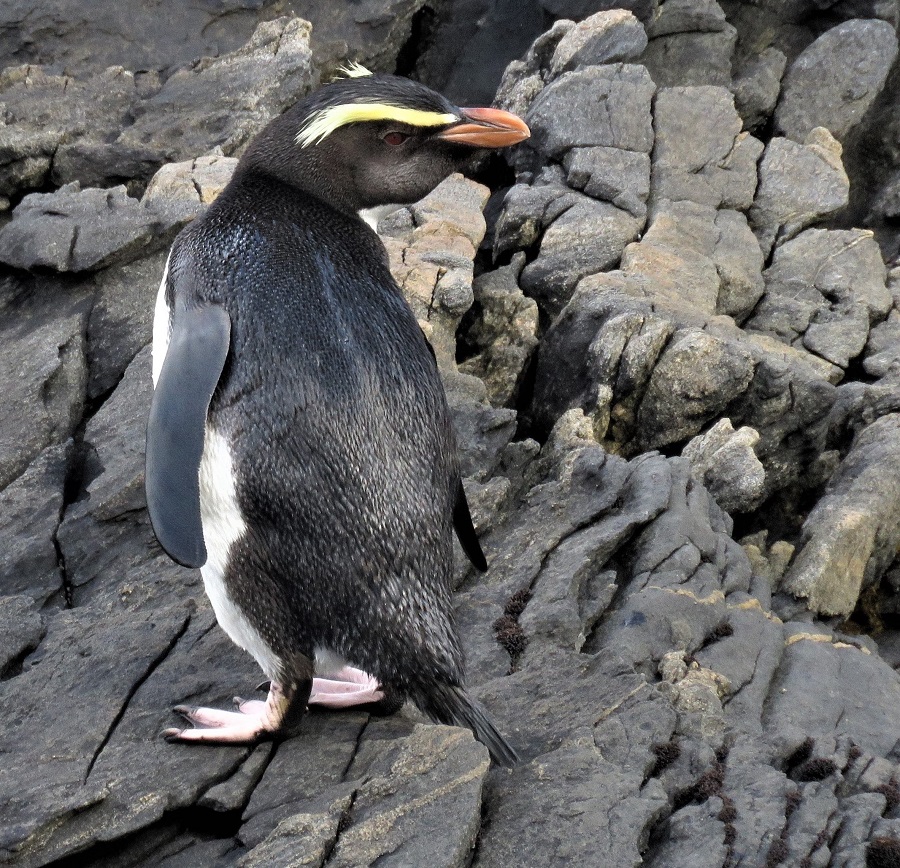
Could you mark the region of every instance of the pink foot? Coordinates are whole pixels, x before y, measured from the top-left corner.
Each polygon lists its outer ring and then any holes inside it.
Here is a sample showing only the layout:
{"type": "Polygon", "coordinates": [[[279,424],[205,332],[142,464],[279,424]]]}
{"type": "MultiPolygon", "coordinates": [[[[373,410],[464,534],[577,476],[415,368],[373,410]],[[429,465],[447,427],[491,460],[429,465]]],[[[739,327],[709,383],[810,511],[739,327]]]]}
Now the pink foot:
{"type": "Polygon", "coordinates": [[[233,712],[201,707],[177,706],[174,710],[186,718],[194,727],[188,729],[168,728],[161,734],[169,741],[220,744],[252,744],[264,737],[270,737],[281,730],[285,715],[290,705],[290,699],[285,697],[280,686],[274,682],[270,686],[269,694],[265,702],[255,700],[245,701],[238,697],[234,700],[237,711],[233,712]]]}
{"type": "Polygon", "coordinates": [[[385,694],[377,680],[361,670],[346,665],[331,678],[314,678],[309,703],[331,708],[344,708],[364,704],[375,703],[384,699],[385,694]]]}

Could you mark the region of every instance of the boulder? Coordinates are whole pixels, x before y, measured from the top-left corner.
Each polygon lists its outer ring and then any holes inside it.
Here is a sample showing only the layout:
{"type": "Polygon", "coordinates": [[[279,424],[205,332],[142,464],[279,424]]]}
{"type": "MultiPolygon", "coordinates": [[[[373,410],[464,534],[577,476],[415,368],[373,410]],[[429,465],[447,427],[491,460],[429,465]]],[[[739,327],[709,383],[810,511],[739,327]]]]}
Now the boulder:
{"type": "Polygon", "coordinates": [[[854,19],[839,24],[829,29],[804,50],[791,65],[785,76],[782,97],[774,114],[777,130],[800,143],[817,127],[824,127],[838,140],[843,141],[852,128],[858,124],[883,87],[898,50],[897,37],[893,26],[885,21],[854,19]]]}
{"type": "Polygon", "coordinates": [[[800,144],[786,138],[773,138],[767,146],[759,166],[759,187],[748,216],[763,250],[768,253],[774,245],[790,239],[806,227],[836,212],[848,203],[849,182],[841,161],[842,147],[826,129],[817,126],[800,144]]]}

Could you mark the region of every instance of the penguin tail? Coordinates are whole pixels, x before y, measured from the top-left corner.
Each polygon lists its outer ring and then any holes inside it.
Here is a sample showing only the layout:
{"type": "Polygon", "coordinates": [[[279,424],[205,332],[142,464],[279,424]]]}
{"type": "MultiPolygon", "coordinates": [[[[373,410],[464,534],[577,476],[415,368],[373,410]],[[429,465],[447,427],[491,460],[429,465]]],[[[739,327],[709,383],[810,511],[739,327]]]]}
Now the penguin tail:
{"type": "Polygon", "coordinates": [[[486,746],[494,762],[501,766],[510,767],[516,764],[520,759],[518,755],[496,728],[483,707],[469,696],[462,687],[449,684],[444,684],[430,688],[420,708],[436,722],[464,727],[470,729],[478,740],[486,746]]]}

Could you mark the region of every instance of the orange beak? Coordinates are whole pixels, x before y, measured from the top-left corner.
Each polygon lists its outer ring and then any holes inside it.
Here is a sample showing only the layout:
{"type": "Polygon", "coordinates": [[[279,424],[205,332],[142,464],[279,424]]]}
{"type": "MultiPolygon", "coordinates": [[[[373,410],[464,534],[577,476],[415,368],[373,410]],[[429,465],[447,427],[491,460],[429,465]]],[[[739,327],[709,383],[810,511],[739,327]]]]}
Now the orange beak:
{"type": "Polygon", "coordinates": [[[530,137],[530,130],[523,120],[511,113],[499,109],[487,108],[463,108],[461,122],[437,134],[436,138],[451,142],[482,148],[498,148],[514,145],[530,137]]]}

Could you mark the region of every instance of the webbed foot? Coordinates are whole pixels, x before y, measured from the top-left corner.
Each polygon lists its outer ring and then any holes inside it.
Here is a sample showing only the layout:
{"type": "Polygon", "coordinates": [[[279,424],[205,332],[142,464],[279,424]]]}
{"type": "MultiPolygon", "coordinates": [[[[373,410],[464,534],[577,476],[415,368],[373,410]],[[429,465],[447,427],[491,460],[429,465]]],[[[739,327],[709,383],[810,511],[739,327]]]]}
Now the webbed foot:
{"type": "Polygon", "coordinates": [[[274,680],[270,685],[266,701],[252,700],[247,701],[235,696],[236,711],[230,711],[181,705],[174,708],[175,712],[181,715],[193,725],[190,729],[168,728],[161,733],[169,742],[183,742],[217,744],[252,744],[262,739],[291,734],[305,710],[308,693],[295,687],[288,690],[274,680]]]}

